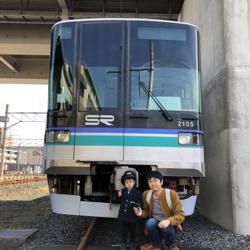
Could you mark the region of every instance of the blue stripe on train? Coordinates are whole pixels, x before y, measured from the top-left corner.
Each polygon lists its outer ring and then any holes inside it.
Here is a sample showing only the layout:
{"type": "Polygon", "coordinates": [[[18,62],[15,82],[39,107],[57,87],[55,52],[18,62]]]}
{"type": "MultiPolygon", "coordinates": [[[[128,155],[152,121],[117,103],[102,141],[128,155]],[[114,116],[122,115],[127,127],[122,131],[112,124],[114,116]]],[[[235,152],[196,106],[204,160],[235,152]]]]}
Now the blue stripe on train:
{"type": "Polygon", "coordinates": [[[148,134],[169,134],[188,133],[198,133],[203,134],[203,131],[199,130],[176,129],[165,129],[137,128],[101,128],[97,127],[93,128],[82,128],[76,127],[78,128],[70,127],[57,127],[53,128],[47,128],[47,130],[70,130],[71,132],[80,133],[131,133],[131,134],[135,133],[148,134]]]}

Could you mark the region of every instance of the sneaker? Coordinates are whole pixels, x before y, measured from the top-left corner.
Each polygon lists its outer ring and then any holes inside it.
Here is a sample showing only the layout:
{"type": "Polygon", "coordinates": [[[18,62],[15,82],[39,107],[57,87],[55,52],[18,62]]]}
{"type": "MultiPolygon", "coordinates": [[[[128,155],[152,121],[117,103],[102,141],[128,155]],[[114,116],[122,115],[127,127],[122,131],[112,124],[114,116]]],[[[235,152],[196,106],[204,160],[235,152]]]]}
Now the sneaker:
{"type": "Polygon", "coordinates": [[[165,246],[163,246],[162,245],[161,250],[169,250],[169,248],[165,246]]]}
{"type": "Polygon", "coordinates": [[[172,246],[172,247],[167,248],[170,250],[181,250],[176,246],[172,246]]]}
{"type": "Polygon", "coordinates": [[[146,243],[140,246],[140,250],[153,250],[153,245],[150,243],[146,243]]]}
{"type": "Polygon", "coordinates": [[[143,244],[140,248],[140,250],[161,250],[161,248],[157,248],[155,247],[150,243],[145,243],[147,244],[143,244]]]}
{"type": "Polygon", "coordinates": [[[121,244],[121,248],[119,249],[123,250],[127,250],[127,245],[125,244],[121,244]]]}

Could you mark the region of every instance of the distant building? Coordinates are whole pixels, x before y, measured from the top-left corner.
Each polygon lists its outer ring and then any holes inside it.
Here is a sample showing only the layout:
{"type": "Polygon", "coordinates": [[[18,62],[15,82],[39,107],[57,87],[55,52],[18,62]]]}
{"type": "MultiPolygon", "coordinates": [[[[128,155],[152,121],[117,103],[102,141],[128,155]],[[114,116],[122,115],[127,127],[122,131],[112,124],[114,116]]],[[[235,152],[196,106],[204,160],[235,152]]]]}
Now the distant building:
{"type": "Polygon", "coordinates": [[[42,173],[43,171],[43,147],[33,146],[19,146],[21,147],[16,147],[12,148],[17,151],[18,157],[16,164],[9,164],[8,169],[9,170],[18,171],[22,171],[26,173],[42,173]]]}
{"type": "MultiPolygon", "coordinates": [[[[5,165],[4,170],[8,170],[8,167],[6,167],[10,164],[15,164],[16,166],[18,157],[18,151],[14,149],[8,149],[8,147],[5,151],[5,159],[4,161],[5,165]]],[[[0,161],[1,163],[2,148],[0,148],[0,161]]]]}
{"type": "Polygon", "coordinates": [[[6,149],[5,154],[5,163],[8,164],[16,164],[17,162],[18,155],[18,151],[13,149],[6,149]]]}
{"type": "Polygon", "coordinates": [[[23,147],[18,147],[20,148],[15,147],[19,152],[19,164],[39,165],[42,165],[43,161],[43,147],[27,146],[23,147]]]}
{"type": "MultiPolygon", "coordinates": [[[[4,170],[13,171],[19,171],[27,173],[42,173],[43,171],[43,147],[34,147],[29,146],[31,147],[17,147],[7,148],[5,152],[5,165],[4,170]]],[[[0,158],[2,149],[0,147],[0,158]]],[[[0,160],[1,162],[1,157],[0,160]]]]}

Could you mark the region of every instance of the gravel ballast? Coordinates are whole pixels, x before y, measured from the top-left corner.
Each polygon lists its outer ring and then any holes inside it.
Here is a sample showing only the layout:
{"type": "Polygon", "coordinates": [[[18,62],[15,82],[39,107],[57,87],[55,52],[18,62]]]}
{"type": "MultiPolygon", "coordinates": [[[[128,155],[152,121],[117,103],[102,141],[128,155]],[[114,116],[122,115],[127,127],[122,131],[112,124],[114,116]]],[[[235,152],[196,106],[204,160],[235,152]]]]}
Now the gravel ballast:
{"type": "MultiPolygon", "coordinates": [[[[213,223],[197,213],[196,213],[191,217],[187,217],[185,222],[183,226],[184,230],[179,236],[178,242],[178,246],[185,248],[209,248],[215,250],[250,250],[250,236],[243,236],[235,234],[213,223]]],[[[99,219],[90,240],[92,246],[99,245],[120,245],[119,224],[118,220],[105,219],[99,219]]],[[[145,243],[147,240],[144,235],[143,231],[144,229],[144,221],[142,221],[138,224],[138,228],[137,239],[138,245],[145,243]]]]}
{"type": "MultiPolygon", "coordinates": [[[[9,185],[0,187],[0,230],[15,228],[37,228],[38,232],[26,240],[25,244],[18,248],[18,250],[31,249],[34,247],[50,245],[70,244],[75,245],[79,240],[82,234],[88,227],[92,219],[88,217],[59,215],[51,212],[48,194],[47,183],[43,181],[40,182],[9,185]]],[[[178,245],[185,247],[197,247],[210,248],[214,250],[250,250],[250,236],[244,236],[235,234],[223,228],[207,219],[197,212],[191,217],[187,217],[183,227],[183,233],[179,235],[178,245]]],[[[116,219],[98,219],[90,240],[91,245],[102,245],[107,246],[120,244],[119,223],[116,219]]],[[[146,239],[143,233],[143,228],[144,224],[142,220],[138,226],[138,244],[144,243],[146,239]]]]}

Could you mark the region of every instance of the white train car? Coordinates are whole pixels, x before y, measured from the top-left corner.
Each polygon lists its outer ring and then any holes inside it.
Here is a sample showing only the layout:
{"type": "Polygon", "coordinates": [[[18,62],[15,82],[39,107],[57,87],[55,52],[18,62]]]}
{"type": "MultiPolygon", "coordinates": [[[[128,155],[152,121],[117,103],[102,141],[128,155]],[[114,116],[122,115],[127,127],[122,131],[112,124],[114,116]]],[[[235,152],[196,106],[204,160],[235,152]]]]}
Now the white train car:
{"type": "Polygon", "coordinates": [[[197,28],[189,24],[157,20],[137,19],[124,19],[93,19],[65,21],[57,23],[52,30],[51,57],[49,89],[49,103],[45,141],[45,163],[52,206],[55,213],[108,217],[117,217],[118,208],[115,192],[121,188],[120,177],[129,168],[136,172],[138,188],[142,191],[148,188],[146,178],[149,171],[158,169],[164,177],[164,186],[174,189],[181,195],[187,213],[192,213],[199,190],[199,179],[205,175],[204,160],[204,150],[202,142],[200,79],[198,39],[199,35],[197,28]]]}

